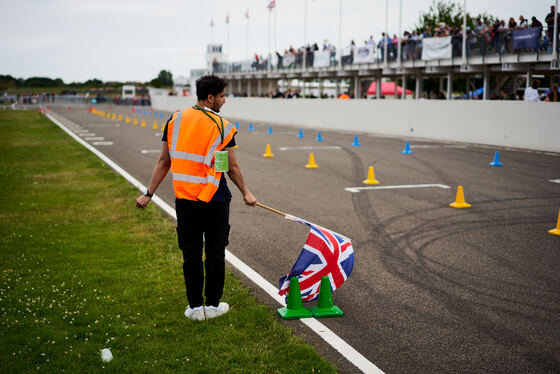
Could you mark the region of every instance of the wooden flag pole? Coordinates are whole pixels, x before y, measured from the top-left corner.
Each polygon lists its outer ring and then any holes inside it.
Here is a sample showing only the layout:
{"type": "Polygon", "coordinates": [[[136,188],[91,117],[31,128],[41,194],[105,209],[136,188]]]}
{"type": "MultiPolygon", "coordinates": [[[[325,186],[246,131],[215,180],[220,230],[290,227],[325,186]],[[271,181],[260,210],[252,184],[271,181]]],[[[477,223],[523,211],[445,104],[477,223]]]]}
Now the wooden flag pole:
{"type": "Polygon", "coordinates": [[[288,215],[287,214],[273,208],[267,206],[263,204],[257,202],[256,205],[260,207],[278,214],[284,216],[288,215]]]}

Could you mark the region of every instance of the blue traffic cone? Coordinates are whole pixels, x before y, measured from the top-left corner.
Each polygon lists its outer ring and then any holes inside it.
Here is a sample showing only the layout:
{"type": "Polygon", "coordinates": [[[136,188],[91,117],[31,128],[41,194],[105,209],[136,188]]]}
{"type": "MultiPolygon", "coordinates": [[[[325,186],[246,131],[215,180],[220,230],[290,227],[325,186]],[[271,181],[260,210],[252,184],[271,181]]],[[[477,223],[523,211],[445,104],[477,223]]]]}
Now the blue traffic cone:
{"type": "Polygon", "coordinates": [[[162,113],[160,113],[160,117],[163,118],[164,118],[164,114],[162,113]]]}
{"type": "Polygon", "coordinates": [[[494,159],[490,164],[490,166],[503,166],[505,165],[500,162],[500,154],[497,150],[495,154],[494,152],[494,159]]]}
{"type": "Polygon", "coordinates": [[[239,129],[239,123],[240,122],[236,121],[235,126],[236,129],[239,129]]]}
{"type": "Polygon", "coordinates": [[[413,153],[410,149],[410,143],[408,141],[405,143],[405,147],[404,150],[400,153],[405,154],[413,154],[413,153]]]}
{"type": "Polygon", "coordinates": [[[497,152],[496,150],[493,161],[490,164],[490,166],[503,166],[503,163],[500,162],[500,158],[498,150],[497,152]]]}
{"type": "Polygon", "coordinates": [[[273,134],[273,131],[272,126],[269,126],[269,128],[267,132],[269,134],[273,134]]]}
{"type": "Polygon", "coordinates": [[[253,125],[254,124],[250,123],[248,129],[248,131],[253,131],[254,129],[253,125]]]}
{"type": "Polygon", "coordinates": [[[144,110],[143,113],[143,115],[146,115],[146,110],[144,110]]]}
{"type": "Polygon", "coordinates": [[[354,139],[353,143],[350,145],[357,147],[361,146],[361,145],[358,140],[358,136],[355,136],[354,139]]]}
{"type": "Polygon", "coordinates": [[[319,130],[316,140],[317,141],[322,142],[324,140],[322,136],[322,134],[319,130]]]}
{"type": "Polygon", "coordinates": [[[151,116],[152,114],[151,110],[150,112],[149,110],[148,115],[151,116]]]}
{"type": "Polygon", "coordinates": [[[302,138],[304,137],[302,129],[299,129],[299,131],[297,135],[297,138],[302,138]]]}

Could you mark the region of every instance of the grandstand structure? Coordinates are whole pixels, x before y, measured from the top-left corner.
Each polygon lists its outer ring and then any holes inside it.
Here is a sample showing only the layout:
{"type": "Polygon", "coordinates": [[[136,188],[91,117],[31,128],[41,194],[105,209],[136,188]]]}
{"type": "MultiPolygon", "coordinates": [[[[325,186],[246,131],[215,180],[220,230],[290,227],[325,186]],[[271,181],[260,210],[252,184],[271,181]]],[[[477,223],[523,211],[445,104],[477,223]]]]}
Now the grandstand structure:
{"type": "MultiPolygon", "coordinates": [[[[451,53],[448,58],[424,58],[422,54],[422,43],[415,42],[411,45],[404,43],[392,52],[386,48],[373,48],[372,53],[374,57],[368,62],[356,61],[352,55],[342,55],[332,52],[326,67],[308,62],[314,60],[312,55],[305,53],[289,65],[282,63],[282,56],[267,59],[262,63],[255,62],[221,63],[209,63],[206,69],[191,70],[191,82],[201,75],[209,72],[221,75],[229,81],[231,90],[245,96],[267,96],[279,86],[279,82],[283,83],[284,87],[294,80],[298,81],[301,96],[307,96],[310,85],[318,86],[320,92],[325,82],[336,82],[337,95],[344,93],[343,87],[349,87],[348,92],[352,97],[363,98],[363,82],[376,81],[379,88],[383,80],[400,81],[404,94],[401,98],[406,99],[406,88],[414,91],[413,98],[420,99],[423,91],[423,81],[428,78],[439,78],[440,90],[447,99],[452,99],[454,78],[464,78],[466,82],[465,98],[471,98],[479,87],[474,85],[475,80],[483,85],[478,98],[486,100],[491,98],[492,93],[515,92],[530,85],[534,75],[538,75],[543,85],[549,87],[559,78],[560,68],[557,37],[552,45],[513,51],[505,39],[491,45],[482,38],[470,42],[461,37],[449,37],[450,49],[451,53]],[[406,87],[408,81],[415,81],[412,87],[406,87]]],[[[374,97],[381,98],[381,93],[378,89],[374,97]]],[[[325,53],[320,50],[311,53],[325,53]]]]}

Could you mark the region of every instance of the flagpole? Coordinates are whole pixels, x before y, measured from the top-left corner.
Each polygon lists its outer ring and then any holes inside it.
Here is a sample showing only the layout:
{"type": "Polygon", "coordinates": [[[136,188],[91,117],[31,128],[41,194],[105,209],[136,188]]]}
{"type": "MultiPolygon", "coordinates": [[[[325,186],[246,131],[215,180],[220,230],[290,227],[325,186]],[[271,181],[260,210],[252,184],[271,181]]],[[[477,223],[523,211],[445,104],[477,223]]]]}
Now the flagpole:
{"type": "Polygon", "coordinates": [[[268,20],[268,52],[267,67],[267,71],[270,71],[270,67],[271,47],[271,9],[269,9],[268,20]]]}
{"type": "Polygon", "coordinates": [[[286,216],[287,214],[275,209],[265,205],[257,202],[256,205],[260,207],[265,209],[283,216],[286,216]]]}
{"type": "Polygon", "coordinates": [[[230,24],[229,15],[229,11],[228,9],[227,20],[227,68],[226,70],[229,74],[230,70],[231,58],[230,51],[231,51],[230,44],[230,24]]]}
{"type": "Polygon", "coordinates": [[[388,38],[389,40],[388,33],[388,10],[389,0],[386,0],[386,4],[385,23],[385,40],[383,44],[384,52],[384,65],[387,66],[388,60],[388,55],[387,57],[388,51],[388,38]]]}
{"type": "Polygon", "coordinates": [[[339,0],[339,69],[343,68],[342,67],[342,57],[343,53],[342,40],[342,0],[339,0]]]}
{"type": "Polygon", "coordinates": [[[248,70],[250,70],[250,66],[251,66],[250,62],[249,51],[249,20],[248,9],[247,7],[246,16],[247,21],[246,28],[246,59],[248,66],[248,70]]]}
{"type": "Polygon", "coordinates": [[[303,70],[306,70],[307,64],[307,51],[306,47],[307,41],[307,16],[308,0],[304,0],[304,37],[303,44],[304,48],[303,63],[303,70]]]}

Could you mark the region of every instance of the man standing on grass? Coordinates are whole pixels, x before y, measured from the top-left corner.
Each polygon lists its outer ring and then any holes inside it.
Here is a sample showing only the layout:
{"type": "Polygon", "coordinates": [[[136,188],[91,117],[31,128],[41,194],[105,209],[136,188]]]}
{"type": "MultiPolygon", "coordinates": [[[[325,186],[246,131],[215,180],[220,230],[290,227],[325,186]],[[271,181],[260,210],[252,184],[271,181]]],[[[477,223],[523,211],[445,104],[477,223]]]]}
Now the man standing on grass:
{"type": "Polygon", "coordinates": [[[190,108],[174,113],[168,121],[164,129],[162,151],[157,161],[146,194],[139,197],[136,202],[137,207],[144,208],[167,173],[171,169],[176,200],[177,226],[178,242],[183,254],[183,271],[189,305],[184,312],[186,317],[195,320],[202,320],[216,317],[229,311],[229,304],[220,301],[223,292],[225,272],[225,247],[228,243],[229,231],[229,206],[232,197],[225,178],[222,174],[226,172],[242,193],[245,204],[255,206],[257,201],[245,184],[234,150],[236,128],[217,114],[226,100],[226,81],[212,74],[196,80],[197,104],[190,108]],[[203,246],[206,258],[203,269],[202,254],[203,246]],[[206,280],[204,288],[204,273],[206,280]],[[204,289],[205,303],[203,297],[204,289]]]}

